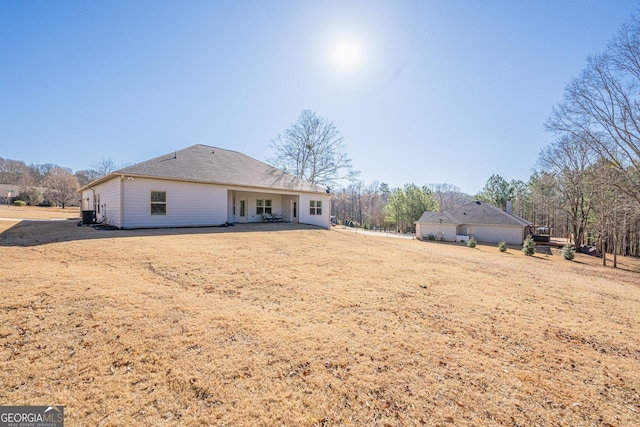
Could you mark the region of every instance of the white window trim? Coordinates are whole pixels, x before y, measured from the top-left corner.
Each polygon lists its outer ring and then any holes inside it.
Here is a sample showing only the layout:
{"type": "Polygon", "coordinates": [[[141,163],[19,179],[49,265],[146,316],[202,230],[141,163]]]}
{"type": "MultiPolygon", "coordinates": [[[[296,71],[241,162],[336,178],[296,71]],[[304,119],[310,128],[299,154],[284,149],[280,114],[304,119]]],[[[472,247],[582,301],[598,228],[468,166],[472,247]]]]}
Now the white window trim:
{"type": "Polygon", "coordinates": [[[309,214],[313,216],[321,216],[323,207],[322,206],[322,201],[320,200],[310,200],[309,207],[309,214]]]}
{"type": "Polygon", "coordinates": [[[272,199],[256,199],[256,215],[260,215],[264,213],[273,213],[273,204],[272,199]]]}
{"type": "Polygon", "coordinates": [[[168,212],[167,191],[165,190],[150,190],[149,196],[149,200],[150,202],[149,207],[150,211],[149,212],[150,216],[167,216],[168,212]],[[164,193],[165,195],[165,202],[156,202],[152,201],[152,195],[154,192],[159,193],[164,193]],[[165,206],[165,210],[163,214],[155,213],[153,213],[152,205],[155,205],[163,205],[165,206]]]}

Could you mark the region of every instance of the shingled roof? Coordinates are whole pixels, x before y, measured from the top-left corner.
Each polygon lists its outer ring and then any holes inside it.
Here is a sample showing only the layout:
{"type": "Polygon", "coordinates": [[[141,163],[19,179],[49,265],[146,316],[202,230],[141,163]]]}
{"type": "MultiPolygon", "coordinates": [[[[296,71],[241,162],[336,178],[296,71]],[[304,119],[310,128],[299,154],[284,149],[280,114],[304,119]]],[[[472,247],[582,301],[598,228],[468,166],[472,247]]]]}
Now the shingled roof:
{"type": "Polygon", "coordinates": [[[111,176],[121,174],[187,181],[222,184],[262,188],[311,192],[326,192],[323,188],[319,187],[260,161],[238,152],[205,145],[197,144],[156,158],[132,165],[113,172],[111,176]]]}
{"type": "Polygon", "coordinates": [[[451,218],[451,221],[443,221],[443,223],[458,224],[498,225],[505,226],[517,226],[522,227],[531,225],[527,221],[515,215],[509,213],[495,206],[485,202],[479,201],[475,201],[445,212],[425,212],[418,221],[422,223],[438,223],[440,217],[446,217],[451,218]]]}
{"type": "Polygon", "coordinates": [[[425,211],[417,222],[426,223],[431,223],[454,224],[458,225],[462,224],[455,218],[447,212],[441,212],[425,211]]]}

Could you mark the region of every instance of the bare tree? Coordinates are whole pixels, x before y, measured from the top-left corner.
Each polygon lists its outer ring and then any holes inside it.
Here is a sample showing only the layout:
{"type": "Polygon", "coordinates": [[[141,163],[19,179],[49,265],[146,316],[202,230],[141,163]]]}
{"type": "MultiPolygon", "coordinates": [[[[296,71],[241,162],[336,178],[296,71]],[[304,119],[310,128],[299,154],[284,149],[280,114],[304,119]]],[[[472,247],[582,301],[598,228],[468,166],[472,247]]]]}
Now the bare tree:
{"type": "Polygon", "coordinates": [[[527,183],[520,180],[513,180],[509,183],[512,189],[512,196],[511,200],[512,204],[512,213],[522,218],[528,217],[529,211],[531,193],[527,183]]]}
{"type": "Polygon", "coordinates": [[[427,185],[438,205],[438,208],[441,212],[453,209],[463,205],[469,202],[473,201],[473,197],[467,194],[461,192],[460,188],[452,184],[444,183],[432,183],[427,185]]]}
{"type": "Polygon", "coordinates": [[[55,202],[63,208],[78,198],[76,191],[79,187],[78,179],[68,170],[63,168],[58,167],[49,171],[44,183],[47,188],[45,195],[45,197],[55,202]]]}
{"type": "Polygon", "coordinates": [[[329,187],[337,185],[341,180],[353,181],[358,174],[352,167],[351,160],[347,155],[344,142],[333,122],[319,116],[312,110],[303,110],[295,123],[281,134],[271,141],[270,147],[276,151],[275,156],[267,161],[277,167],[297,177],[316,185],[329,187]]]}
{"type": "Polygon", "coordinates": [[[388,196],[388,187],[385,183],[380,184],[376,181],[366,187],[362,196],[361,195],[364,214],[364,220],[368,222],[372,228],[382,229],[384,226],[385,214],[384,207],[386,204],[388,196]]]}
{"type": "Polygon", "coordinates": [[[28,172],[28,168],[24,162],[8,159],[4,159],[0,157],[0,183],[5,184],[30,184],[30,182],[25,182],[25,178],[27,178],[29,174],[28,172]]]}
{"type": "Polygon", "coordinates": [[[97,172],[98,177],[105,176],[119,168],[118,167],[115,161],[112,157],[105,158],[101,156],[100,160],[91,164],[92,168],[97,172]]]}
{"type": "Polygon", "coordinates": [[[569,135],[563,135],[558,140],[541,150],[538,158],[538,162],[541,168],[548,173],[553,175],[556,186],[556,193],[552,199],[569,215],[571,232],[574,238],[574,244],[578,247],[584,243],[584,234],[593,209],[592,205],[594,188],[592,182],[593,167],[597,159],[596,153],[582,139],[569,135]]]}
{"type": "Polygon", "coordinates": [[[612,167],[620,171],[619,180],[610,183],[640,203],[640,21],[634,18],[629,24],[624,25],[609,45],[606,52],[590,57],[583,72],[568,84],[565,90],[564,101],[554,109],[552,116],[547,120],[547,129],[560,133],[567,133],[584,142],[612,167]]]}
{"type": "Polygon", "coordinates": [[[331,203],[332,215],[336,216],[338,220],[344,223],[351,221],[356,225],[369,228],[381,229],[385,227],[385,208],[390,192],[387,184],[375,181],[367,186],[361,182],[357,182],[339,190],[335,193],[331,203]]]}
{"type": "Polygon", "coordinates": [[[556,207],[554,200],[557,188],[554,176],[546,172],[534,172],[528,181],[529,195],[529,204],[528,215],[525,217],[535,225],[549,226],[555,229],[556,225],[554,220],[556,207]]]}
{"type": "Polygon", "coordinates": [[[601,253],[603,266],[607,266],[607,257],[608,245],[613,236],[613,231],[612,222],[614,217],[613,210],[616,203],[617,193],[610,184],[614,174],[614,169],[609,166],[605,160],[600,159],[594,167],[593,181],[594,191],[594,213],[591,226],[594,234],[593,243],[596,243],[601,253]]]}
{"type": "Polygon", "coordinates": [[[50,163],[42,164],[30,165],[30,172],[34,180],[34,185],[43,186],[43,183],[46,178],[48,174],[52,169],[60,167],[60,166],[50,163]]]}
{"type": "Polygon", "coordinates": [[[93,169],[85,169],[76,171],[75,175],[79,182],[79,185],[82,186],[86,185],[91,182],[97,179],[101,176],[97,170],[93,169]]]}

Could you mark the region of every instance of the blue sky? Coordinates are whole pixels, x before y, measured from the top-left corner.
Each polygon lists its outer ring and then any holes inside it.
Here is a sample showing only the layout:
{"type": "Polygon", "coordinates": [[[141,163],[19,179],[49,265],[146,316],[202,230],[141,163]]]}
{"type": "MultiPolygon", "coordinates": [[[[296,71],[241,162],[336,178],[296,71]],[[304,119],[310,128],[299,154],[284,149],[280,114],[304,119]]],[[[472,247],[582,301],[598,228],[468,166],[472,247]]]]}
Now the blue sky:
{"type": "Polygon", "coordinates": [[[263,161],[274,154],[268,143],[292,124],[304,108],[333,121],[341,132],[354,165],[367,185],[375,180],[396,187],[409,183],[451,183],[474,195],[493,173],[508,179],[528,180],[540,149],[554,139],[542,127],[553,106],[562,100],[565,84],[584,67],[587,56],[602,51],[621,25],[637,12],[637,0],[564,0],[282,1],[0,1],[0,156],[32,163],[55,163],[76,170],[89,168],[93,162],[110,157],[120,164],[131,164],[198,143],[236,150],[263,161]]]}

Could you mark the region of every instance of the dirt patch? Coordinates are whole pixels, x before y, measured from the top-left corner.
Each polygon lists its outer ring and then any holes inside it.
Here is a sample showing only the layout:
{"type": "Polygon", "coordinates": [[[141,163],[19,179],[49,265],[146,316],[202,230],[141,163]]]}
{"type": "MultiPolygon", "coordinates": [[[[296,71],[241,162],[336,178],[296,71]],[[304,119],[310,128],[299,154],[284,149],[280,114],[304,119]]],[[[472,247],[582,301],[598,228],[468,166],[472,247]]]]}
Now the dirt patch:
{"type": "Polygon", "coordinates": [[[171,230],[108,231],[76,226],[74,222],[5,222],[0,222],[0,274],[3,279],[0,306],[0,402],[11,405],[64,405],[69,425],[487,425],[635,425],[640,415],[640,293],[637,261],[623,259],[624,271],[600,267],[597,259],[577,254],[577,262],[567,262],[557,255],[526,257],[515,249],[503,254],[489,245],[472,249],[464,246],[379,237],[286,224],[171,230]]]}

